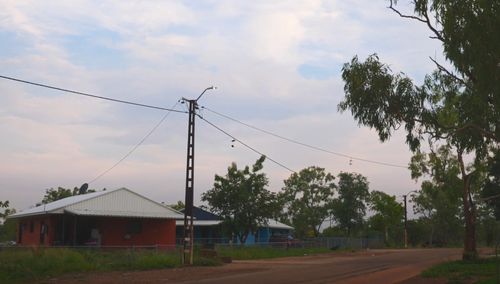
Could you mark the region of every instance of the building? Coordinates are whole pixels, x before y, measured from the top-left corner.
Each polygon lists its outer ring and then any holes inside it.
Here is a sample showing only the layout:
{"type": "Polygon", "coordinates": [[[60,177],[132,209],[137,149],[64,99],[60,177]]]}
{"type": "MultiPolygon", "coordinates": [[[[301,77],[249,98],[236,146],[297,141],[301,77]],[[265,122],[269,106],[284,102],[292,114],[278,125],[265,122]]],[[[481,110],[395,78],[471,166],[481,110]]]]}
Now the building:
{"type": "Polygon", "coordinates": [[[24,246],[155,246],[166,248],[175,247],[175,220],[184,218],[181,213],[125,188],[103,191],[73,196],[25,210],[8,217],[17,220],[17,244],[24,246]]]}
{"type": "MultiPolygon", "coordinates": [[[[216,215],[197,207],[193,207],[193,214],[194,218],[193,222],[194,230],[194,243],[210,244],[215,243],[227,243],[231,240],[236,244],[238,240],[224,235],[221,229],[222,218],[216,215]]],[[[262,224],[256,232],[249,233],[245,244],[249,245],[256,244],[266,244],[270,242],[274,236],[278,236],[285,237],[291,235],[293,231],[293,227],[284,224],[270,218],[266,224],[262,224]]],[[[183,237],[184,223],[183,219],[176,222],[177,226],[176,232],[178,243],[181,243],[183,237]]]]}
{"type": "MultiPolygon", "coordinates": [[[[193,223],[194,230],[193,232],[194,238],[194,242],[197,243],[207,244],[208,243],[225,243],[230,240],[228,238],[224,238],[220,225],[222,219],[218,216],[195,206],[193,208],[193,214],[194,218],[193,223]]],[[[182,244],[182,240],[184,235],[184,220],[176,220],[176,236],[178,244],[182,244]]],[[[185,210],[181,210],[182,213],[185,210]]]]}

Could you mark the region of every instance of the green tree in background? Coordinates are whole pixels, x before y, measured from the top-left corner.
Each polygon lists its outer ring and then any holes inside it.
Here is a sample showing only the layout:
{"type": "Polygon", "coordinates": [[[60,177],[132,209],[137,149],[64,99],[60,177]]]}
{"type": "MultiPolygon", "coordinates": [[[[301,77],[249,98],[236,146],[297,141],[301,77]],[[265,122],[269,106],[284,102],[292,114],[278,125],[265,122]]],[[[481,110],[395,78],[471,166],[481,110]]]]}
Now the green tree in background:
{"type": "MultiPolygon", "coordinates": [[[[80,193],[80,188],[76,187],[75,186],[73,190],[64,188],[63,187],[59,187],[56,189],[52,188],[48,189],[45,190],[45,194],[42,200],[42,203],[45,204],[61,199],[72,196],[79,195],[80,193]]],[[[84,191],[84,193],[88,193],[95,192],[95,190],[91,189],[89,189],[84,191]]],[[[82,185],[85,186],[86,184],[82,185]]]]}
{"type": "Polygon", "coordinates": [[[15,209],[13,209],[9,208],[10,204],[8,200],[4,201],[1,201],[0,199],[0,221],[4,221],[6,217],[10,215],[15,213],[15,209]]]}
{"type": "Polygon", "coordinates": [[[367,179],[362,174],[341,172],[338,176],[339,179],[337,188],[338,196],[333,202],[331,211],[333,218],[337,223],[339,228],[345,229],[347,236],[350,236],[353,230],[363,224],[363,219],[366,214],[366,203],[369,197],[369,185],[367,179]]]}
{"type": "Polygon", "coordinates": [[[490,208],[492,208],[496,220],[500,220],[500,150],[497,150],[494,156],[490,158],[488,169],[487,177],[483,188],[481,192],[481,196],[486,202],[490,208]]]}
{"type": "Polygon", "coordinates": [[[425,222],[429,225],[430,229],[428,242],[431,246],[436,239],[440,242],[449,241],[458,241],[462,239],[462,235],[460,229],[463,222],[460,205],[462,190],[462,182],[460,178],[460,165],[456,156],[452,154],[450,146],[442,146],[429,154],[418,153],[412,157],[411,169],[414,180],[421,177],[429,177],[430,179],[422,181],[421,188],[416,194],[412,195],[412,199],[415,213],[420,215],[425,222]]]}
{"type": "Polygon", "coordinates": [[[301,237],[310,236],[310,232],[315,237],[319,236],[320,227],[325,220],[330,214],[334,199],[334,192],[335,186],[334,181],[335,177],[329,173],[325,172],[325,168],[316,167],[312,166],[304,169],[297,173],[293,173],[284,183],[283,191],[279,194],[279,198],[284,208],[284,214],[283,221],[294,226],[296,236],[301,237]]]}
{"type": "Polygon", "coordinates": [[[185,205],[183,201],[179,200],[178,200],[176,204],[167,205],[171,208],[175,210],[180,211],[184,209],[185,207],[185,205]]]}
{"type": "Polygon", "coordinates": [[[384,240],[387,245],[390,241],[389,233],[395,231],[395,229],[401,227],[402,221],[404,214],[404,208],[400,203],[396,201],[396,197],[392,196],[380,191],[374,191],[370,193],[369,201],[370,209],[375,213],[370,218],[368,223],[372,224],[373,228],[384,232],[384,240]]]}
{"type": "Polygon", "coordinates": [[[358,123],[376,129],[382,142],[388,140],[394,131],[403,126],[406,132],[406,141],[412,151],[417,151],[422,140],[426,139],[430,142],[442,141],[452,147],[457,156],[460,170],[462,194],[462,204],[465,226],[464,251],[463,259],[477,258],[475,236],[476,210],[470,187],[472,179],[478,175],[476,171],[493,146],[500,142],[500,65],[500,34],[498,30],[500,23],[500,1],[465,0],[461,1],[441,0],[414,0],[413,5],[413,15],[405,15],[396,9],[396,1],[389,1],[389,8],[405,19],[411,19],[428,26],[432,39],[440,41],[447,64],[441,64],[435,59],[430,58],[436,64],[436,71],[426,76],[423,85],[417,86],[403,73],[393,74],[388,65],[381,63],[375,54],[362,63],[355,57],[343,67],[342,76],[345,83],[345,100],[339,104],[339,110],[343,111],[350,110],[358,123]],[[476,163],[472,170],[468,170],[462,156],[466,154],[473,155],[476,163]],[[451,64],[451,68],[444,67],[451,64]]]}
{"type": "Polygon", "coordinates": [[[5,201],[0,201],[0,240],[1,242],[6,241],[11,241],[15,240],[16,236],[16,222],[9,219],[5,219],[10,215],[16,213],[15,209],[11,208],[9,208],[10,205],[8,200],[5,201]]]}
{"type": "Polygon", "coordinates": [[[245,243],[249,233],[256,232],[259,226],[267,224],[268,219],[275,216],[278,208],[276,195],[267,189],[268,179],[265,174],[261,172],[265,160],[265,156],[261,156],[251,168],[247,166],[242,170],[238,169],[235,163],[230,166],[225,176],[215,175],[215,181],[212,189],[202,194],[201,200],[208,203],[208,209],[215,214],[219,215],[223,220],[222,224],[224,231],[236,235],[242,245],[245,243]]]}

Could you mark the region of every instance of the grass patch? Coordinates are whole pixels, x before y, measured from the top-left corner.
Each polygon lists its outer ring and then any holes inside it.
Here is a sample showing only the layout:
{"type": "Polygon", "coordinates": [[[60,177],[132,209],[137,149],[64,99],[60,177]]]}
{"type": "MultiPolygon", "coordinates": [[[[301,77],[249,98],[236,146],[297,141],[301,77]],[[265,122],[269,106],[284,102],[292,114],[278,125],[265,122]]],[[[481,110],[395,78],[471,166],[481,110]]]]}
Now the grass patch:
{"type": "Polygon", "coordinates": [[[226,246],[222,247],[217,247],[217,255],[225,257],[230,257],[236,260],[264,259],[294,256],[301,256],[313,254],[332,252],[329,248],[287,248],[289,249],[281,248],[274,248],[253,246],[234,246],[232,247],[226,246]]]}
{"type": "MultiPolygon", "coordinates": [[[[76,273],[96,271],[139,270],[170,268],[181,266],[180,254],[176,251],[172,252],[142,250],[138,251],[129,250],[105,251],[90,249],[85,250],[81,249],[49,248],[36,250],[16,248],[0,251],[0,283],[12,283],[43,279],[58,276],[67,273],[76,273]]],[[[195,255],[194,264],[200,266],[212,266],[221,264],[218,260],[202,258],[195,255]]]]}
{"type": "Polygon", "coordinates": [[[447,278],[450,283],[469,283],[470,281],[474,281],[474,283],[496,283],[496,274],[497,260],[494,258],[488,258],[486,259],[481,259],[473,261],[455,261],[442,263],[434,266],[422,273],[422,277],[433,278],[447,278]]]}

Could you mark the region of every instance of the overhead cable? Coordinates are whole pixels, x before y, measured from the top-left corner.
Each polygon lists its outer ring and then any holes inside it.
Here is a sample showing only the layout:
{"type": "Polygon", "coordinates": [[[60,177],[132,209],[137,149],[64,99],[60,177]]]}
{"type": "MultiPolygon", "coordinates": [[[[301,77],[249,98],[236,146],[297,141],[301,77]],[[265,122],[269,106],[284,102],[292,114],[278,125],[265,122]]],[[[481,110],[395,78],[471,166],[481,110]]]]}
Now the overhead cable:
{"type": "MultiPolygon", "coordinates": [[[[112,170],[127,158],[140,146],[146,141],[146,139],[150,137],[156,130],[166,119],[170,114],[172,112],[167,112],[153,128],[127,153],[119,160],[113,165],[109,168],[98,175],[87,184],[89,184],[93,183],[112,170]]],[[[179,101],[173,105],[172,108],[173,110],[178,105],[179,101]]]]}
{"type": "Polygon", "coordinates": [[[94,95],[87,93],[76,91],[58,87],[48,85],[29,81],[11,77],[0,75],[0,78],[18,82],[32,85],[36,86],[55,90],[65,92],[98,99],[126,104],[143,107],[148,108],[168,111],[173,112],[182,113],[186,113],[185,111],[170,109],[172,108],[167,108],[151,105],[122,100],[101,96],[94,95]]]}
{"type": "Polygon", "coordinates": [[[258,131],[292,143],[303,146],[308,148],[327,153],[338,156],[347,158],[351,160],[355,160],[380,165],[407,169],[408,167],[406,166],[389,163],[372,160],[363,158],[355,157],[350,155],[332,151],[312,145],[293,139],[285,137],[263,129],[257,127],[241,121],[211,109],[205,106],[201,107],[217,115],[232,121],[248,127],[258,131]]]}
{"type": "Polygon", "coordinates": [[[291,172],[296,173],[296,171],[295,171],[281,163],[273,159],[267,155],[261,152],[247,144],[241,140],[230,134],[226,131],[217,126],[200,115],[197,114],[197,116],[211,126],[223,133],[231,138],[235,141],[239,142],[242,145],[246,147],[257,154],[265,156],[267,159],[279,166],[291,172]]]}

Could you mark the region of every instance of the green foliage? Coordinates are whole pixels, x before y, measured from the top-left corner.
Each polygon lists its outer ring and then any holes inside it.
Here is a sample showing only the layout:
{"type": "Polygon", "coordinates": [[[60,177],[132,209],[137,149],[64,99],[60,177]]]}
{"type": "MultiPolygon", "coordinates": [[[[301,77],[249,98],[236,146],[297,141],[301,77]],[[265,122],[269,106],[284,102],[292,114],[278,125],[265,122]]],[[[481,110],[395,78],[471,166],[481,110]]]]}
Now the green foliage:
{"type": "Polygon", "coordinates": [[[418,153],[412,157],[412,162],[410,167],[414,178],[425,176],[429,176],[430,180],[422,181],[421,188],[417,193],[412,195],[412,200],[414,204],[414,212],[421,215],[423,219],[430,228],[428,238],[428,242],[432,245],[433,241],[458,241],[462,239],[461,229],[463,221],[461,213],[462,181],[459,177],[460,171],[459,164],[456,156],[451,154],[451,150],[449,146],[442,146],[435,152],[428,154],[418,153]]]}
{"type": "Polygon", "coordinates": [[[15,220],[9,219],[0,224],[0,242],[13,241],[17,240],[16,239],[16,233],[17,233],[16,229],[17,221],[15,220]]]}
{"type": "Polygon", "coordinates": [[[497,150],[494,156],[489,160],[489,164],[488,171],[484,186],[481,193],[481,197],[486,200],[487,205],[492,208],[496,219],[500,221],[500,150],[497,150]]]}
{"type": "MultiPolygon", "coordinates": [[[[40,280],[68,273],[99,271],[134,270],[139,270],[160,269],[178,267],[181,265],[179,255],[175,252],[161,252],[138,250],[101,251],[97,250],[78,250],[58,248],[50,248],[34,250],[15,248],[0,250],[0,283],[5,283],[26,282],[36,280],[40,280]]],[[[212,266],[220,263],[216,260],[209,260],[195,256],[194,261],[195,265],[207,265],[212,266]]]]}
{"type": "Polygon", "coordinates": [[[340,111],[350,110],[352,114],[359,124],[374,128],[382,141],[388,140],[393,132],[403,126],[406,133],[406,142],[414,153],[420,148],[421,141],[427,139],[431,145],[437,141],[444,142],[456,149],[461,169],[463,208],[466,237],[464,244],[464,255],[475,255],[475,241],[476,210],[471,191],[471,178],[482,175],[477,171],[482,161],[500,141],[500,130],[498,122],[500,118],[500,46],[500,35],[497,31],[500,24],[500,1],[466,0],[460,2],[447,0],[413,0],[414,15],[405,15],[396,9],[396,1],[390,0],[390,9],[406,19],[412,19],[425,25],[431,33],[432,37],[442,43],[444,55],[452,67],[448,69],[433,59],[437,70],[425,77],[424,84],[420,86],[414,84],[411,79],[402,73],[393,73],[387,65],[380,62],[378,56],[372,54],[366,61],[360,62],[356,56],[342,68],[342,75],[346,97],[338,106],[340,111]],[[475,161],[475,168],[468,171],[464,165],[462,154],[473,154],[475,161]]]}
{"type": "Polygon", "coordinates": [[[359,124],[375,128],[381,141],[385,141],[389,139],[394,129],[399,128],[402,122],[410,123],[405,127],[408,129],[407,143],[411,144],[411,149],[418,148],[421,134],[412,132],[415,127],[414,118],[421,116],[419,97],[415,94],[415,90],[411,80],[402,74],[392,75],[388,66],[380,62],[378,56],[374,54],[368,57],[365,62],[360,62],[356,55],[349,63],[344,64],[342,71],[342,77],[345,83],[344,90],[346,94],[345,98],[338,106],[339,110],[343,112],[349,109],[359,124]]]}
{"type": "Polygon", "coordinates": [[[0,238],[0,242],[8,241],[12,241],[16,239],[16,222],[12,220],[5,220],[7,216],[8,216],[15,213],[15,209],[9,208],[9,202],[8,200],[6,201],[0,201],[0,210],[3,208],[3,212],[0,211],[0,238]]]}
{"type": "Polygon", "coordinates": [[[386,245],[389,244],[390,241],[395,239],[394,234],[399,231],[395,230],[401,227],[404,214],[404,209],[402,205],[396,201],[396,196],[391,196],[383,192],[379,191],[373,191],[370,195],[370,209],[375,213],[370,217],[369,222],[372,226],[372,228],[384,232],[384,238],[386,245]]]}
{"type": "Polygon", "coordinates": [[[494,258],[489,258],[487,259],[480,259],[473,261],[455,261],[438,264],[422,272],[422,276],[428,278],[447,278],[450,283],[470,283],[471,280],[477,281],[479,278],[487,282],[473,282],[476,283],[495,283],[494,281],[490,282],[486,279],[494,279],[496,272],[497,260],[494,258]]]}
{"type": "Polygon", "coordinates": [[[257,231],[258,227],[267,224],[268,219],[274,217],[278,211],[278,205],[275,194],[266,189],[268,183],[268,179],[265,174],[260,172],[263,168],[263,163],[266,157],[262,155],[250,169],[247,165],[243,170],[238,169],[235,163],[230,166],[226,175],[224,176],[215,175],[215,181],[212,189],[202,194],[201,200],[208,203],[209,210],[223,218],[222,226],[225,231],[233,234],[238,237],[240,243],[244,244],[249,233],[257,231]]]}
{"type": "MultiPolygon", "coordinates": [[[[52,188],[48,189],[45,190],[45,194],[42,200],[42,203],[45,204],[61,199],[66,198],[72,196],[79,195],[79,188],[75,186],[73,190],[64,188],[63,187],[59,187],[56,189],[52,188]]],[[[94,191],[96,190],[90,189],[85,192],[87,193],[96,192],[94,191]]]]}
{"type": "Polygon", "coordinates": [[[428,220],[423,218],[418,218],[420,219],[407,220],[408,245],[411,247],[425,246],[428,241],[429,236],[431,231],[431,227],[429,224],[428,220]]]}
{"type": "Polygon", "coordinates": [[[334,180],[334,176],[326,172],[324,168],[316,167],[309,167],[302,170],[298,173],[293,173],[288,179],[284,181],[285,186],[279,196],[279,198],[285,209],[283,220],[286,222],[292,224],[295,230],[295,236],[302,237],[308,236],[310,231],[315,236],[319,236],[319,229],[324,220],[330,215],[334,200],[334,191],[335,187],[334,180]]]}
{"type": "Polygon", "coordinates": [[[275,248],[252,246],[236,246],[234,247],[218,247],[217,252],[219,256],[228,257],[237,260],[260,259],[266,259],[283,257],[296,256],[300,256],[323,253],[328,253],[333,251],[327,248],[290,248],[286,249],[280,248],[275,248]]]}
{"type": "Polygon", "coordinates": [[[334,219],[338,224],[339,227],[345,229],[348,236],[350,236],[353,229],[362,225],[364,217],[366,213],[366,203],[369,197],[369,186],[366,177],[356,173],[347,173],[343,172],[338,175],[339,180],[338,185],[338,198],[334,199],[331,212],[334,219]]]}
{"type": "Polygon", "coordinates": [[[15,209],[10,209],[9,206],[9,200],[3,201],[0,200],[0,210],[4,210],[2,211],[4,212],[0,211],[0,220],[6,219],[5,218],[9,215],[15,213],[15,209]]]}
{"type": "Polygon", "coordinates": [[[346,232],[343,228],[339,228],[338,226],[331,226],[333,227],[328,227],[322,230],[321,235],[323,237],[347,237],[347,233],[346,232]]]}
{"type": "Polygon", "coordinates": [[[183,201],[179,200],[176,204],[167,205],[171,208],[178,211],[183,210],[185,207],[185,205],[183,201]]]}

